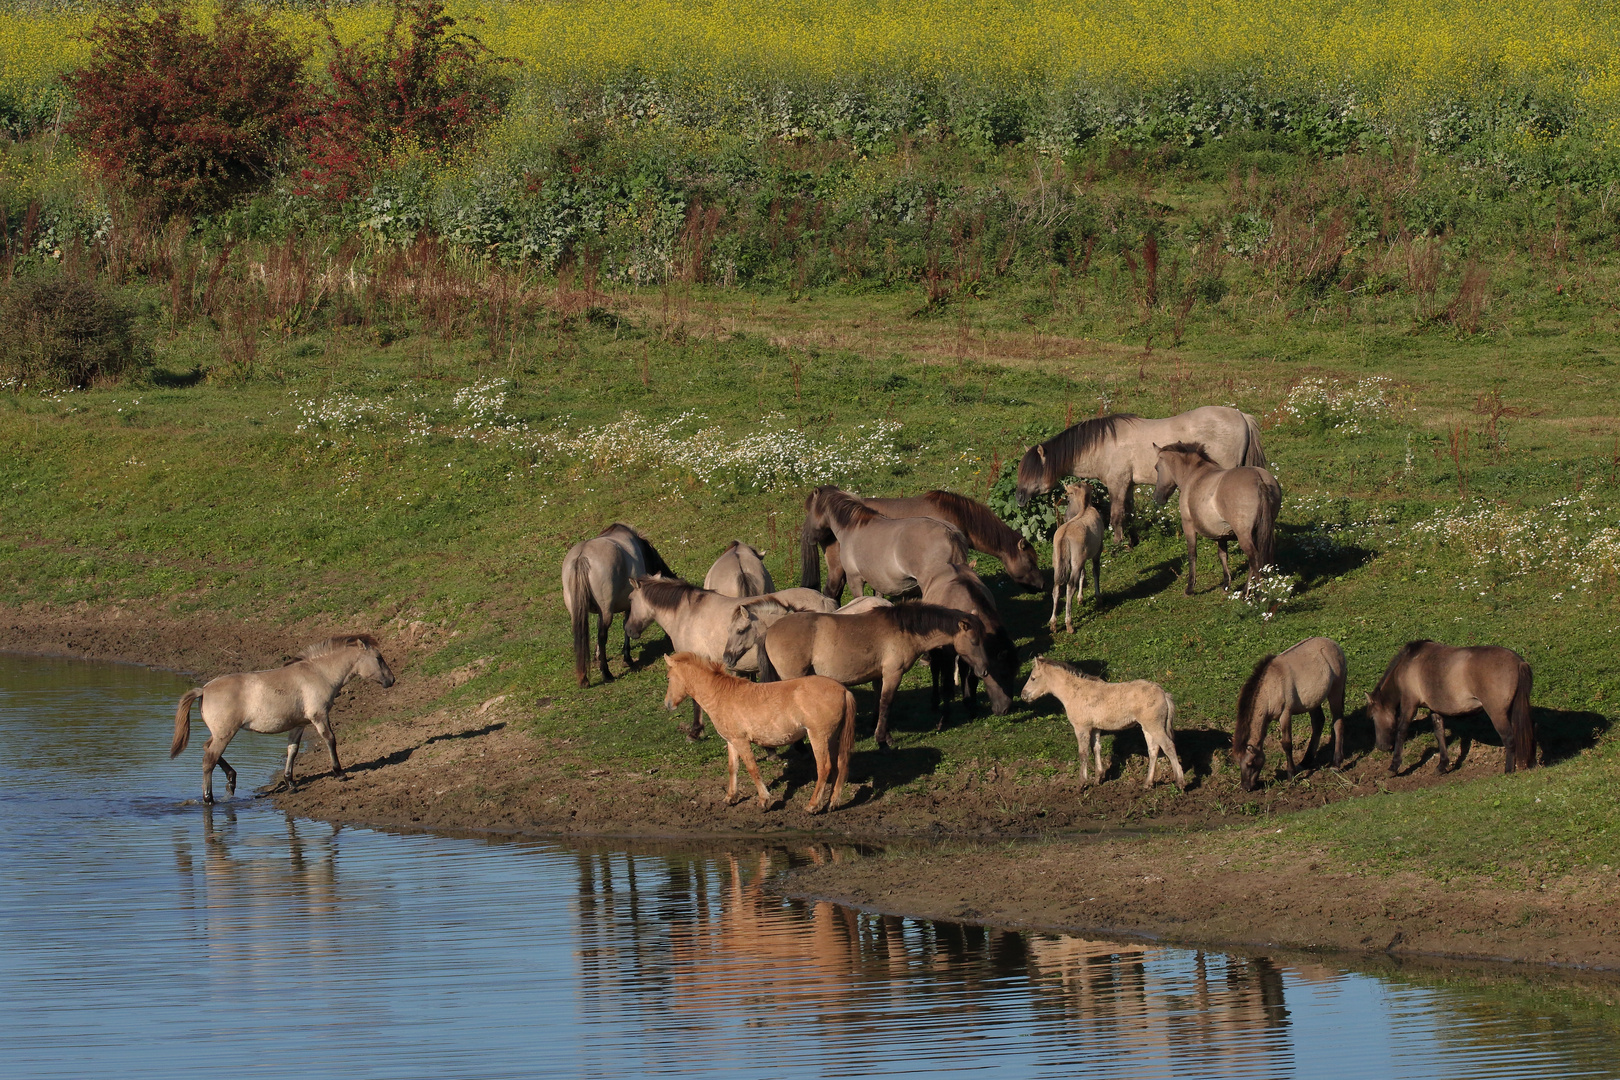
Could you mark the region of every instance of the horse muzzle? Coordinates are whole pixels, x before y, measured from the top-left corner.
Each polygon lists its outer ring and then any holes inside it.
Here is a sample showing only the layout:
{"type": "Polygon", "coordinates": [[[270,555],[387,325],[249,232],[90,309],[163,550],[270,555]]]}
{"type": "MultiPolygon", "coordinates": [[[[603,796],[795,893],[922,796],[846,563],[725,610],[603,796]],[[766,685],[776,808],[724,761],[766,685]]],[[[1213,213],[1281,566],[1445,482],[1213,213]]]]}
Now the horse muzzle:
{"type": "Polygon", "coordinates": [[[1003,715],[1007,713],[1011,704],[1011,698],[996,679],[988,675],[983,676],[986,690],[990,700],[991,710],[994,715],[1003,715]]]}

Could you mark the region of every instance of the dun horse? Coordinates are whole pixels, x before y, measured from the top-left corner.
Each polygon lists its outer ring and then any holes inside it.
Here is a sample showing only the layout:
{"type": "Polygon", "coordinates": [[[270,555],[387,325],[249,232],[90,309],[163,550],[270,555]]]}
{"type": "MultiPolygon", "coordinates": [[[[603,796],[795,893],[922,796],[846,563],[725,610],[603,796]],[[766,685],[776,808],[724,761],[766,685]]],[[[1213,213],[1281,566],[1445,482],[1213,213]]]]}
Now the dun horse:
{"type": "Polygon", "coordinates": [[[751,546],[734,539],[706,574],[702,587],[728,596],[745,597],[764,595],[775,591],[774,583],[759,551],[751,546]]]}
{"type": "Polygon", "coordinates": [[[1077,586],[1083,607],[1086,562],[1091,562],[1094,603],[1100,598],[1100,561],[1104,528],[1100,512],[1090,502],[1090,486],[1083,483],[1064,485],[1068,496],[1067,520],[1057,529],[1053,539],[1053,606],[1048,628],[1055,633],[1060,593],[1067,590],[1064,602],[1064,625],[1067,632],[1073,634],[1072,609],[1077,586]]]}
{"type": "Polygon", "coordinates": [[[876,736],[879,747],[892,747],[887,725],[890,707],[901,678],[924,652],[950,644],[984,682],[994,710],[1000,715],[1008,708],[1011,699],[990,671],[983,624],[976,616],[934,605],[906,603],[853,615],[800,613],[781,618],[766,634],[760,662],[762,681],[799,677],[813,673],[828,676],[847,686],[881,680],[876,736]]]}
{"type": "Polygon", "coordinates": [[[1232,581],[1228,559],[1227,543],[1235,537],[1248,562],[1244,593],[1245,600],[1257,576],[1272,565],[1274,554],[1274,530],[1281,499],[1280,488],[1272,474],[1262,467],[1221,468],[1200,443],[1176,443],[1158,448],[1157,482],[1153,498],[1162,506],[1173,491],[1180,487],[1180,515],[1188,552],[1186,596],[1194,593],[1197,540],[1199,536],[1215,539],[1228,591],[1232,581]]]}
{"type": "Polygon", "coordinates": [[[807,811],[814,815],[837,804],[849,769],[849,758],[855,735],[855,703],[853,695],[841,684],[829,678],[813,676],[761,685],[725,673],[718,665],[686,652],[664,657],[669,670],[665,707],[674,710],[690,696],[711,718],[717,732],[727,743],[729,772],[727,805],[741,801],[737,780],[738,762],[742,761],[755,785],[761,810],[770,809],[771,800],[754,755],[753,744],[779,749],[806,738],[811,743],[818,779],[807,811]]]}
{"type": "MultiPolygon", "coordinates": [[[[1033,548],[1026,539],[999,519],[988,506],[961,495],[936,489],[914,498],[860,498],[861,503],[891,519],[930,517],[949,523],[965,535],[970,548],[999,558],[1010,578],[1029,589],[1043,590],[1045,583],[1033,548]]],[[[807,501],[807,516],[802,536],[809,536],[803,551],[802,581],[813,588],[820,586],[820,564],[809,544],[823,548],[828,565],[827,595],[841,596],[845,578],[838,541],[827,521],[818,516],[813,497],[807,501]]]]}
{"type": "MultiPolygon", "coordinates": [[[[922,595],[921,601],[976,615],[984,627],[987,653],[995,680],[1004,687],[1011,687],[1017,678],[1018,658],[1015,642],[1004,626],[989,588],[976,572],[966,566],[954,566],[950,572],[932,579],[922,595]]],[[[977,711],[977,677],[970,666],[960,658],[949,645],[930,651],[932,695],[938,714],[937,730],[943,730],[950,701],[960,687],[967,714],[972,717],[977,711]]],[[[1006,710],[996,710],[998,715],[1006,710]]]]}
{"type": "MultiPolygon", "coordinates": [[[[956,564],[967,564],[968,539],[955,527],[933,517],[890,518],[869,507],[858,498],[829,484],[815,489],[806,500],[806,517],[801,537],[801,584],[813,587],[820,582],[819,546],[827,536],[839,545],[837,559],[857,598],[869,583],[878,594],[900,594],[921,590],[928,579],[956,564]]],[[[841,598],[845,578],[831,575],[824,592],[835,599],[841,598]]]]}
{"type": "Polygon", "coordinates": [[[1203,443],[1213,460],[1225,468],[1267,465],[1256,418],[1231,407],[1205,406],[1164,419],[1148,419],[1128,414],[1113,414],[1084,421],[1029,449],[1019,463],[1016,494],[1019,505],[1026,505],[1033,496],[1056,490],[1066,476],[1100,479],[1108,489],[1111,509],[1110,521],[1116,543],[1125,541],[1125,525],[1131,525],[1131,544],[1136,542],[1132,520],[1133,485],[1155,483],[1156,445],[1185,441],[1203,443]]]}
{"type": "Polygon", "coordinates": [[[1427,640],[1410,641],[1397,652],[1366,703],[1374,723],[1377,749],[1392,751],[1390,774],[1399,772],[1408,727],[1420,707],[1431,710],[1439,750],[1438,772],[1444,773],[1450,767],[1444,732],[1444,719],[1484,710],[1504,743],[1505,773],[1534,766],[1536,737],[1531,711],[1532,669],[1517,652],[1497,646],[1453,647],[1427,640]]]}
{"type": "Polygon", "coordinates": [[[1314,756],[1326,722],[1322,707],[1326,701],[1333,715],[1333,768],[1343,765],[1344,701],[1347,667],[1343,651],[1333,640],[1323,637],[1311,637],[1280,653],[1261,658],[1239,694],[1233,745],[1234,759],[1239,763],[1242,788],[1252,791],[1258,786],[1265,759],[1263,745],[1267,727],[1277,720],[1288,780],[1295,778],[1292,737],[1292,717],[1308,712],[1311,719],[1311,737],[1299,765],[1304,768],[1314,756]]]}
{"type": "Polygon", "coordinates": [[[217,763],[226,774],[228,795],[234,795],[238,773],[223,757],[223,752],[240,729],[269,734],[289,733],[283,778],[289,790],[294,784],[293,769],[305,729],[313,725],[328,749],[334,776],[344,776],[328,711],[350,677],[371,678],[387,689],[395,679],[371,634],[333,636],[304,650],[303,655],[281,668],[222,676],[188,692],[178,701],[170,757],[177,757],[189,744],[191,703],[201,699],[200,716],[211,733],[203,752],[203,803],[213,804],[212,772],[217,763]]]}
{"type": "Polygon", "coordinates": [[[1140,680],[1124,683],[1107,683],[1063,662],[1037,657],[1020,695],[1024,702],[1033,702],[1048,694],[1057,697],[1064,708],[1078,740],[1082,784],[1090,784],[1087,759],[1094,755],[1100,784],[1106,775],[1101,748],[1101,733],[1122,731],[1134,724],[1142,728],[1148,754],[1147,790],[1153,786],[1158,753],[1164,753],[1172,769],[1177,786],[1185,790],[1185,776],[1176,753],[1173,738],[1174,704],[1171,696],[1155,683],[1140,680]]]}
{"type": "MultiPolygon", "coordinates": [[[[597,657],[604,682],[613,679],[607,661],[607,641],[613,614],[630,612],[631,583],[638,578],[651,575],[675,577],[654,547],[631,526],[617,522],[595,538],[576,544],[566,553],[562,566],[563,598],[571,620],[576,679],[581,687],[588,685],[590,660],[589,617],[592,612],[598,615],[597,657]]],[[[622,657],[627,667],[631,667],[630,634],[626,632],[622,657]]]]}

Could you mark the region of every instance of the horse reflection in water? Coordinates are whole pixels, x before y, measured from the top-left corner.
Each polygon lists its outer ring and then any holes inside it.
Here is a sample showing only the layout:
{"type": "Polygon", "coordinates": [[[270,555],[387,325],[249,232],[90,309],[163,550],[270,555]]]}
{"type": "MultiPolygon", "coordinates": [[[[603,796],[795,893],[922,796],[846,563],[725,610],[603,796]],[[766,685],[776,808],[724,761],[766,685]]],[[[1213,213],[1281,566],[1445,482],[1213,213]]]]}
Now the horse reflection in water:
{"type": "Polygon", "coordinates": [[[796,848],[645,859],[621,853],[578,853],[583,974],[594,1008],[631,1017],[650,1007],[679,1019],[686,1040],[681,1056],[697,1061],[732,1044],[729,1015],[794,1016],[801,1032],[825,1039],[850,1069],[888,1059],[896,1044],[927,1030],[924,1056],[967,1059],[1010,1023],[1033,1023],[1045,1030],[1081,1027],[1081,1040],[1049,1046],[1052,1063],[1077,1064],[1106,1057],[1152,1064],[1153,1074],[1221,1059],[1265,1073],[1289,1057],[1284,973],[1310,979],[1323,973],[1283,968],[1268,959],[1198,955],[1186,963],[1181,951],[866,914],[834,903],[788,900],[769,891],[772,878],[795,866],[862,857],[856,850],[820,844],[796,848]]]}
{"type": "Polygon", "coordinates": [[[218,960],[285,963],[341,958],[345,929],[339,917],[335,841],[341,826],[312,824],[285,817],[285,832],[262,830],[263,814],[251,814],[256,829],[240,828],[236,809],[203,805],[201,852],[197,851],[193,822],[174,833],[176,862],[184,905],[197,916],[197,929],[209,952],[218,960]],[[251,929],[266,922],[296,924],[298,933],[268,937],[251,929]]]}

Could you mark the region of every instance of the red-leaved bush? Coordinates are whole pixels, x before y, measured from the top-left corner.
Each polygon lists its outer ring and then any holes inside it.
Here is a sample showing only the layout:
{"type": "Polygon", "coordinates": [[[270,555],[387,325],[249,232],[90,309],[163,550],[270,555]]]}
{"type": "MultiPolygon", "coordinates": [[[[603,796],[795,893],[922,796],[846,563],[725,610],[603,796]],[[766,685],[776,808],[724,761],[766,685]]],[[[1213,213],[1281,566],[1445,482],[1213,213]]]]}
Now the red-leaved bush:
{"type": "Polygon", "coordinates": [[[393,20],[382,36],[344,45],[327,21],[329,94],[307,125],[307,166],[301,171],[309,191],[340,201],[361,190],[368,173],[400,150],[416,147],[442,151],[458,144],[499,111],[500,62],[476,36],[459,30],[439,0],[394,0],[393,20]]]}
{"type": "Polygon", "coordinates": [[[63,78],[76,100],[68,131],[94,160],[102,173],[140,199],[155,201],[163,213],[208,211],[270,180],[292,140],[307,123],[310,95],[303,78],[304,54],[257,15],[229,1],[217,13],[212,26],[204,28],[174,0],[156,0],[152,4],[118,3],[104,10],[90,33],[90,62],[63,78]]]}

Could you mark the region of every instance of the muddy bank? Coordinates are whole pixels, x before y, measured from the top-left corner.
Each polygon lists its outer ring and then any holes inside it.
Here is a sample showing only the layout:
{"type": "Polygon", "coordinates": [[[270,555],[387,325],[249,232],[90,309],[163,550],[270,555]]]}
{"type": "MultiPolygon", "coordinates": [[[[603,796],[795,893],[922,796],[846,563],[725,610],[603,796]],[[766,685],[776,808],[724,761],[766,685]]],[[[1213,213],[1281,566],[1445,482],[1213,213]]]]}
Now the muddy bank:
{"type": "MultiPolygon", "coordinates": [[[[1500,749],[1475,744],[1458,773],[1439,779],[1429,761],[1391,781],[1382,761],[1363,755],[1340,774],[1324,770],[1252,795],[1239,791],[1230,768],[1196,777],[1185,794],[1165,784],[1143,792],[1144,759],[1127,755],[1102,787],[1082,788],[1071,764],[973,762],[888,787],[870,782],[878,751],[857,752],[842,808],[815,818],[804,812],[815,777],[809,756],[761,764],[782,809],[762,811],[751,801],[725,806],[723,762],[699,760],[663,769],[628,770],[571,743],[534,734],[530,722],[549,702],[505,697],[445,708],[442,699],[469,674],[457,670],[428,677],[416,669],[434,647],[409,626],[384,625],[379,635],[400,681],[391,692],[360,682],[344,692],[334,712],[347,779],[330,776],[324,752],[311,742],[299,764],[299,789],[274,796],[278,806],[297,815],[367,826],[466,833],[683,838],[812,836],[892,845],[885,856],[804,869],[783,885],[793,895],[830,898],[886,912],[1019,927],[1149,935],[1166,941],[1252,947],[1422,953],[1620,967],[1610,914],[1620,897],[1613,881],[1571,880],[1535,892],[1356,872],[1322,853],[1254,865],[1242,831],[1221,826],[1377,792],[1464,781],[1501,770],[1500,749]],[[1035,842],[948,852],[938,845],[1015,839],[1035,842]]],[[[0,610],[0,649],[164,666],[202,675],[276,665],[307,641],[331,631],[327,623],[273,627],[208,615],[178,617],[146,610],[33,608],[0,610]]]]}

